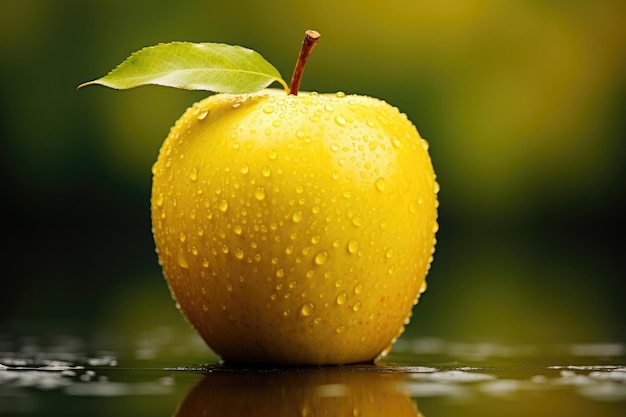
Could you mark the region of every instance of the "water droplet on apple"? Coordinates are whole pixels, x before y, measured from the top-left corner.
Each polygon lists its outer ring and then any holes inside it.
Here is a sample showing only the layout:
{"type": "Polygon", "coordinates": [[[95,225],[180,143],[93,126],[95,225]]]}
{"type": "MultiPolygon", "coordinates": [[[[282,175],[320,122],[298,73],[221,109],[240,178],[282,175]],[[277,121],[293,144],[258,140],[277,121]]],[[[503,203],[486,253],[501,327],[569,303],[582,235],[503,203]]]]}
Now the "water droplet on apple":
{"type": "Polygon", "coordinates": [[[427,284],[426,280],[424,280],[421,285],[419,289],[419,292],[420,294],[425,292],[427,289],[427,284]]]}
{"type": "Polygon", "coordinates": [[[244,257],[244,253],[242,249],[241,248],[237,248],[234,253],[236,258],[240,260],[242,260],[244,257]]]}
{"type": "Polygon", "coordinates": [[[340,334],[345,332],[346,329],[345,326],[340,326],[336,328],[336,333],[340,334]]]}
{"type": "Polygon", "coordinates": [[[232,106],[233,109],[236,109],[240,107],[242,103],[240,102],[235,102],[237,103],[233,103],[232,106]]]}
{"type": "Polygon", "coordinates": [[[346,303],[347,299],[347,294],[344,292],[340,292],[336,298],[336,302],[338,305],[342,305],[346,303]]]}
{"type": "Polygon", "coordinates": [[[391,259],[389,258],[393,257],[393,254],[394,252],[392,248],[390,248],[385,252],[385,256],[387,259],[391,259]]]}
{"type": "Polygon", "coordinates": [[[186,238],[186,237],[185,233],[180,233],[179,238],[179,239],[181,243],[185,242],[186,238]]]}
{"type": "Polygon", "coordinates": [[[255,189],[254,194],[255,198],[260,201],[264,200],[266,196],[266,193],[264,187],[260,186],[255,189]]]}
{"type": "Polygon", "coordinates": [[[324,108],[325,110],[330,112],[334,110],[334,108],[332,104],[328,103],[324,105],[324,108]]]}
{"type": "Polygon", "coordinates": [[[283,268],[279,268],[276,272],[276,276],[280,278],[284,277],[285,273],[283,268]]]}
{"type": "Polygon", "coordinates": [[[352,224],[357,227],[360,227],[362,225],[362,221],[361,217],[357,216],[353,216],[352,219],[352,224]]]}
{"type": "Polygon", "coordinates": [[[375,182],[375,186],[377,190],[381,192],[385,191],[386,187],[386,181],[384,178],[380,177],[375,182]]]}
{"type": "Polygon", "coordinates": [[[347,245],[347,249],[349,253],[354,254],[356,254],[357,253],[359,249],[359,245],[357,241],[355,240],[350,240],[347,245]]]}
{"type": "Polygon", "coordinates": [[[326,263],[328,259],[329,255],[327,251],[321,251],[317,253],[314,259],[315,264],[318,265],[322,265],[326,263]]]}
{"type": "Polygon", "coordinates": [[[292,220],[296,223],[298,223],[302,221],[303,217],[303,215],[301,211],[295,211],[292,216],[292,220]]]}
{"type": "Polygon", "coordinates": [[[343,116],[337,115],[335,118],[335,122],[340,126],[345,126],[346,124],[346,120],[343,116]]]}
{"type": "Polygon", "coordinates": [[[240,169],[241,173],[245,175],[246,174],[249,172],[249,165],[246,163],[242,164],[242,165],[240,169]]]}
{"type": "Polygon", "coordinates": [[[401,148],[401,142],[398,138],[397,136],[392,136],[391,139],[392,144],[394,148],[401,148]]]}
{"type": "Polygon", "coordinates": [[[191,171],[189,175],[190,180],[194,182],[197,181],[198,177],[198,167],[193,166],[191,171]]]}
{"type": "Polygon", "coordinates": [[[272,105],[268,105],[263,108],[263,112],[266,114],[270,114],[274,113],[275,109],[276,108],[272,105]]]}
{"type": "Polygon", "coordinates": [[[164,201],[164,197],[163,193],[160,193],[155,199],[155,204],[159,207],[161,207],[163,205],[164,201]]]}
{"type": "Polygon", "coordinates": [[[271,160],[275,160],[277,158],[277,154],[276,150],[269,150],[267,154],[268,158],[271,160]]]}
{"type": "Polygon", "coordinates": [[[228,201],[222,199],[218,205],[218,209],[222,212],[226,212],[228,208],[228,201]]]}
{"type": "Polygon", "coordinates": [[[360,294],[362,290],[362,286],[361,284],[357,284],[354,288],[354,292],[356,295],[360,294]]]}
{"type": "Polygon", "coordinates": [[[198,113],[197,118],[199,120],[203,120],[207,117],[209,113],[209,109],[204,109],[198,113]]]}
{"type": "Polygon", "coordinates": [[[303,305],[300,310],[300,314],[304,317],[308,317],[312,315],[314,313],[315,309],[315,308],[314,304],[309,302],[303,305]]]}
{"type": "Polygon", "coordinates": [[[188,263],[182,248],[181,248],[178,253],[178,259],[177,257],[178,263],[178,264],[181,268],[188,269],[189,267],[188,263]]]}
{"type": "Polygon", "coordinates": [[[345,97],[347,95],[344,92],[340,91],[336,93],[336,97],[341,98],[345,97]]]}
{"type": "Polygon", "coordinates": [[[357,302],[353,305],[352,310],[355,312],[359,311],[361,307],[361,303],[359,302],[357,302]]]}

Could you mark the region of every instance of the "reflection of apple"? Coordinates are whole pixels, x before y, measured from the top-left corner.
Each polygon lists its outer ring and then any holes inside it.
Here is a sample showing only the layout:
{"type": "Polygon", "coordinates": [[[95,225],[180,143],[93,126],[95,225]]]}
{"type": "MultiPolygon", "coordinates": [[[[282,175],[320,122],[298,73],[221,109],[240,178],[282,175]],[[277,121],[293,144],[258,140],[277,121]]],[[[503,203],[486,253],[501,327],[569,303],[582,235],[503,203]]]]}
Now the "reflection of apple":
{"type": "Polygon", "coordinates": [[[376,416],[411,417],[419,416],[416,405],[404,390],[402,384],[403,374],[399,373],[342,369],[313,368],[301,370],[225,370],[207,374],[188,394],[179,407],[175,417],[192,417],[208,415],[227,416],[309,417],[318,416],[376,416]]]}

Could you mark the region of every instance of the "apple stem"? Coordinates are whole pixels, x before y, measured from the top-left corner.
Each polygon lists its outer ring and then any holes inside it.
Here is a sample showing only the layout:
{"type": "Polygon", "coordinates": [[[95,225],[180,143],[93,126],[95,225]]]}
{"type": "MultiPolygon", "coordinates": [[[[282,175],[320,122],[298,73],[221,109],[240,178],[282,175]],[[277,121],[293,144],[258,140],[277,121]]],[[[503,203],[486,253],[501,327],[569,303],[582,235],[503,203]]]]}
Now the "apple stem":
{"type": "Polygon", "coordinates": [[[290,95],[297,95],[298,93],[303,73],[306,64],[309,56],[320,37],[320,33],[314,30],[306,30],[304,38],[300,52],[292,77],[290,85],[290,95]]]}

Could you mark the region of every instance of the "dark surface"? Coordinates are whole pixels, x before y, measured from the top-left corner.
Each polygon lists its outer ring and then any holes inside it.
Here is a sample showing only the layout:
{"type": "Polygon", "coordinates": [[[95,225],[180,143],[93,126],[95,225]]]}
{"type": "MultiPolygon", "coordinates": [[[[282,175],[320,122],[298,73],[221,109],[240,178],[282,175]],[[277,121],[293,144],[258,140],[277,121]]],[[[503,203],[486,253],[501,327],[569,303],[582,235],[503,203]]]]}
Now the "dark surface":
{"type": "Polygon", "coordinates": [[[88,339],[72,335],[58,335],[47,341],[35,336],[16,336],[4,332],[0,337],[0,415],[49,416],[89,415],[96,416],[184,416],[199,415],[244,416],[270,416],[319,415],[325,412],[344,415],[348,410],[360,416],[416,416],[417,410],[425,416],[528,416],[576,416],[613,417],[622,416],[626,406],[626,344],[505,345],[488,342],[454,342],[436,338],[400,339],[392,354],[375,365],[367,364],[342,367],[304,368],[243,367],[220,365],[194,334],[162,327],[131,337],[102,333],[88,339]]]}

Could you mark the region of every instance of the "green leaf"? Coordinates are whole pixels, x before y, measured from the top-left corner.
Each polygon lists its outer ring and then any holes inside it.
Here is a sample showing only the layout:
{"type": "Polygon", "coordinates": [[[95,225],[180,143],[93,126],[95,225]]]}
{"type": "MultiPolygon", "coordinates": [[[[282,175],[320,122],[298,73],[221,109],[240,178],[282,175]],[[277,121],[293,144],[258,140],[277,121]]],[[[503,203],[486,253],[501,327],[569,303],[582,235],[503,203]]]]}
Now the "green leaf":
{"type": "Polygon", "coordinates": [[[81,84],[78,88],[93,84],[97,84],[116,89],[127,89],[150,84],[193,90],[204,90],[219,93],[251,93],[264,88],[278,80],[288,92],[287,83],[282,79],[279,71],[255,51],[238,46],[214,43],[171,42],[144,48],[134,53],[104,77],[81,84]]]}

